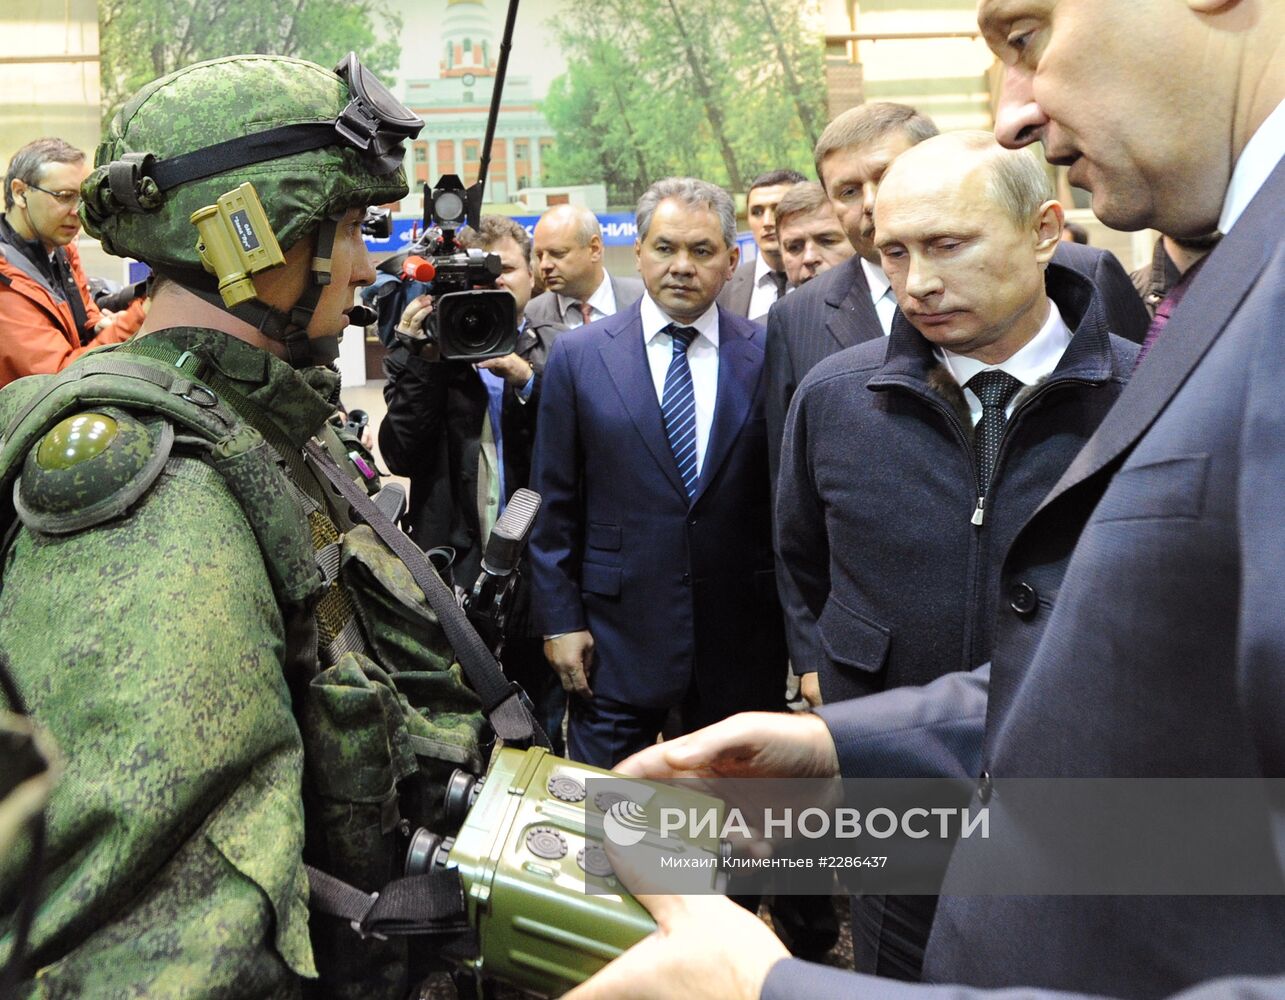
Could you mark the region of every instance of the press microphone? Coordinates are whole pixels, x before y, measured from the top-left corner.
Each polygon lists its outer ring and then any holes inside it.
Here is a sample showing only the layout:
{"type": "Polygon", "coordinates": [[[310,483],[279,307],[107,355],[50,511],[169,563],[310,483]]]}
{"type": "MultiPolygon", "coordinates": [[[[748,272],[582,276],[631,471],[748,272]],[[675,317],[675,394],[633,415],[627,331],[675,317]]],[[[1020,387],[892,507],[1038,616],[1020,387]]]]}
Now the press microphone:
{"type": "Polygon", "coordinates": [[[403,262],[402,275],[404,279],[418,281],[425,284],[431,283],[436,275],[436,268],[432,262],[418,255],[408,255],[403,262]]]}

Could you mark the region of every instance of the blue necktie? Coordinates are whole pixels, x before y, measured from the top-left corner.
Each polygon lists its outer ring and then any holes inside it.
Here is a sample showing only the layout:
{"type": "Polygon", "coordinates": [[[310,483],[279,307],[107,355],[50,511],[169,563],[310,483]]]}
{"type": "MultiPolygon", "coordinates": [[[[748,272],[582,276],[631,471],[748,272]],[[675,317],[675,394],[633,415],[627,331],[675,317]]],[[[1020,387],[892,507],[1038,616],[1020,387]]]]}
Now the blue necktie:
{"type": "Polygon", "coordinates": [[[686,352],[698,333],[695,329],[671,324],[665,330],[673,337],[673,353],[664,383],[661,406],[667,436],[689,499],[694,495],[698,479],[696,440],[695,401],[692,377],[686,352]]]}

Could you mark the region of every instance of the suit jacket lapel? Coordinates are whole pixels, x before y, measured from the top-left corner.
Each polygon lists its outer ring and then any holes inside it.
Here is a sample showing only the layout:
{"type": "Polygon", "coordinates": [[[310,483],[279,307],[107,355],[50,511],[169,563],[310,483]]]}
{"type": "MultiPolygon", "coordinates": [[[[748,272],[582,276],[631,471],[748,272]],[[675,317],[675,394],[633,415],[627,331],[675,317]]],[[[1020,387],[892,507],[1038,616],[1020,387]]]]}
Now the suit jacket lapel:
{"type": "Polygon", "coordinates": [[[639,304],[635,304],[623,313],[616,314],[624,320],[608,329],[609,336],[600,347],[600,357],[635,427],[658,466],[680,495],[686,498],[686,490],[679,473],[664,427],[663,420],[644,346],[639,304]]]}
{"type": "Polygon", "coordinates": [[[759,354],[748,337],[734,327],[728,315],[720,310],[719,347],[717,390],[713,420],[693,504],[698,501],[725,461],[748,416],[762,368],[754,363],[759,354]]]}
{"type": "Polygon", "coordinates": [[[836,281],[826,296],[826,304],[832,307],[828,312],[827,331],[842,349],[883,335],[877,313],[871,300],[868,286],[859,256],[853,256],[844,267],[846,280],[836,281]]]}
{"type": "Polygon", "coordinates": [[[1233,229],[1213,251],[1160,336],[1108,415],[1040,506],[1041,511],[1063,493],[1106,467],[1133,445],[1153,423],[1227,325],[1238,304],[1261,273],[1278,244],[1273,207],[1285,200],[1285,162],[1278,166],[1233,229]]]}

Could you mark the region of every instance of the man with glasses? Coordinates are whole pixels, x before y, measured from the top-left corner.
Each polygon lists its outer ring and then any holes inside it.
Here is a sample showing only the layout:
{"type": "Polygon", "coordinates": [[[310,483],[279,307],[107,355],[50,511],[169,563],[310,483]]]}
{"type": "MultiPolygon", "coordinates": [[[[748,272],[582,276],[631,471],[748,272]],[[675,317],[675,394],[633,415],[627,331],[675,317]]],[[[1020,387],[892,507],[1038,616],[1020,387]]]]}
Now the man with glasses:
{"type": "Polygon", "coordinates": [[[92,298],[74,241],[80,230],[80,184],[90,171],[83,152],[58,138],[41,138],[25,145],[10,160],[4,187],[5,212],[0,217],[0,330],[0,387],[25,375],[58,372],[88,349],[126,340],[142,322],[141,305],[119,316],[99,311],[92,298]]]}

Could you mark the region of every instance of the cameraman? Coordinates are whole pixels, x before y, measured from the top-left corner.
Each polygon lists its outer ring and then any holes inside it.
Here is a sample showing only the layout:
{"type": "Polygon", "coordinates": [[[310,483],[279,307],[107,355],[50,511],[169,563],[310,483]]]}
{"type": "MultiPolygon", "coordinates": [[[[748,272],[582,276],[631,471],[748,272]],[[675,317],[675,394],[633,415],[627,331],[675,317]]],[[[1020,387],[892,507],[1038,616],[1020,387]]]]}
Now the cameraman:
{"type": "MultiPolygon", "coordinates": [[[[409,508],[402,525],[421,547],[450,546],[454,551],[451,573],[457,586],[470,589],[480,572],[481,557],[491,529],[515,490],[528,486],[542,371],[558,328],[551,323],[527,321],[523,314],[532,292],[531,239],[523,227],[504,215],[484,215],[478,231],[463,229],[458,236],[461,245],[499,255],[503,269],[495,284],[513,295],[519,335],[514,353],[475,364],[437,360],[435,346],[429,343],[415,355],[405,346],[396,346],[385,359],[387,413],[379,431],[379,449],[390,470],[410,480],[409,508]]],[[[543,656],[541,639],[531,624],[529,591],[523,582],[516,590],[508,618],[503,660],[506,673],[525,688],[537,705],[551,704],[540,717],[555,741],[561,725],[561,689],[543,656]]],[[[397,327],[403,334],[418,334],[432,311],[432,295],[420,295],[407,303],[397,327]]]]}

